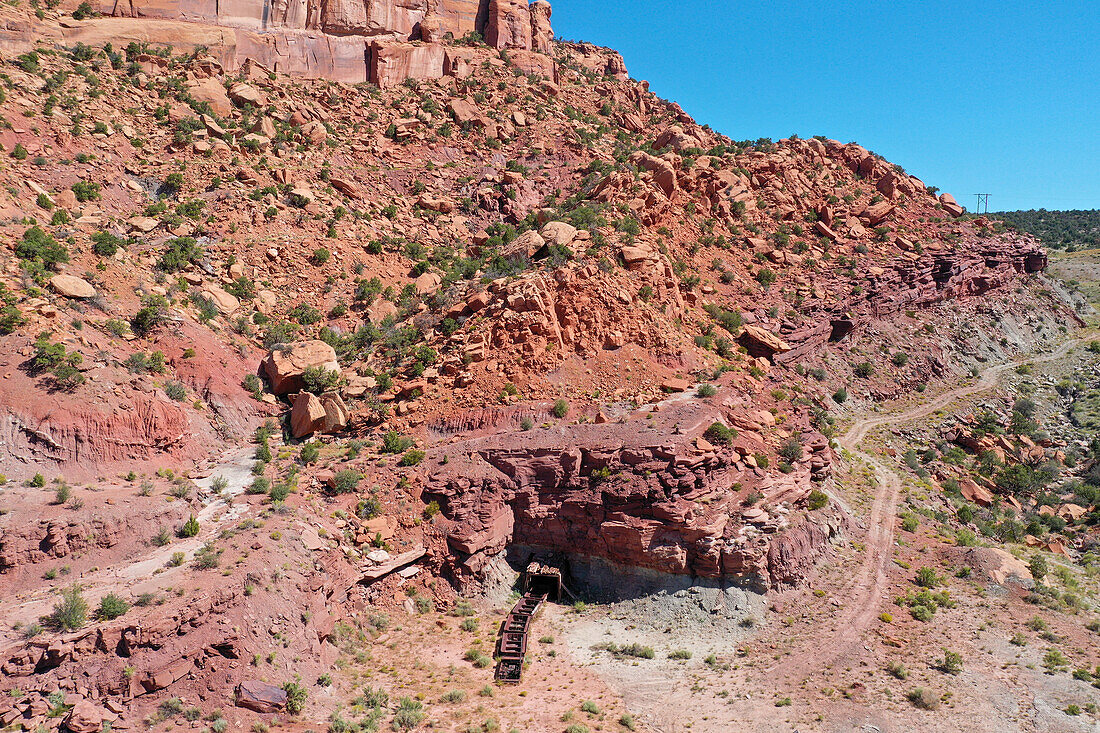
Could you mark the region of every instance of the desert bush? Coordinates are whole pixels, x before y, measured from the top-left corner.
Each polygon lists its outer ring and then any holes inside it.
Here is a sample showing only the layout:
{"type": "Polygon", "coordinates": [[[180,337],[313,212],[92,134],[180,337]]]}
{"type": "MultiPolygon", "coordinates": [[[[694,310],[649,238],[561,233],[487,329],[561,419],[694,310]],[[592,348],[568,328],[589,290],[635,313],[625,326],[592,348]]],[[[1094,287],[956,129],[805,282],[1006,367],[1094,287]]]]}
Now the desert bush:
{"type": "Polygon", "coordinates": [[[193,513],[186,522],[181,527],[177,535],[182,538],[186,538],[195,537],[199,532],[199,523],[193,513]]]}
{"type": "Polygon", "coordinates": [[[333,493],[339,494],[355,492],[362,478],[361,474],[354,470],[350,469],[345,469],[336,473],[333,482],[333,493]]]}
{"type": "Polygon", "coordinates": [[[96,613],[97,620],[111,620],[119,617],[125,614],[129,609],[129,604],[122,598],[112,593],[108,593],[101,598],[96,613]]]}
{"type": "Polygon", "coordinates": [[[925,688],[916,688],[909,692],[906,696],[910,703],[919,708],[927,710],[934,710],[939,708],[939,699],[934,692],[925,688]]]}
{"type": "Polygon", "coordinates": [[[89,606],[82,594],[82,588],[78,585],[73,585],[61,590],[61,599],[55,606],[47,618],[48,624],[59,631],[73,631],[79,629],[87,622],[89,606]]]}

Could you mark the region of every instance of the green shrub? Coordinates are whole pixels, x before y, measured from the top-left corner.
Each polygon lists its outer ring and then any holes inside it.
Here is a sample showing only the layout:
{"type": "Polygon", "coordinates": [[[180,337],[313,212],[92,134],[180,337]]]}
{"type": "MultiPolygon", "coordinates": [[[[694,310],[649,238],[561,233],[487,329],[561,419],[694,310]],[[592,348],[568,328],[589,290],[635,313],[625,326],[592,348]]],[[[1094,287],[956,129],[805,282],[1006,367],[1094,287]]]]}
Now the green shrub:
{"type": "Polygon", "coordinates": [[[802,447],[797,438],[792,437],[782,444],[778,451],[778,455],[789,463],[793,463],[802,457],[802,447]]]}
{"type": "Polygon", "coordinates": [[[304,464],[308,465],[317,461],[320,453],[320,444],[314,440],[303,445],[299,454],[299,460],[304,464]]]}
{"type": "Polygon", "coordinates": [[[131,318],[130,326],[134,333],[142,338],[167,321],[167,301],[161,296],[149,296],[143,300],[143,307],[131,318]]]}
{"type": "Polygon", "coordinates": [[[402,457],[399,463],[402,467],[407,467],[419,465],[423,460],[425,456],[425,452],[423,450],[413,449],[406,452],[402,457]]]}
{"type": "Polygon", "coordinates": [[[340,373],[336,371],[328,370],[321,366],[310,366],[305,369],[302,376],[303,384],[306,391],[319,395],[333,390],[339,384],[340,378],[340,373]]]}
{"type": "Polygon", "coordinates": [[[709,398],[715,396],[718,391],[716,387],[710,384],[702,384],[697,389],[696,396],[700,398],[709,398]]]}
{"type": "Polygon", "coordinates": [[[308,690],[299,684],[294,682],[288,682],[283,685],[283,689],[287,694],[287,699],[286,708],[289,713],[295,715],[301,713],[308,697],[308,690]]]}
{"type": "Polygon", "coordinates": [[[556,418],[561,419],[565,417],[568,413],[570,408],[569,404],[566,400],[559,398],[554,403],[552,409],[552,413],[556,418]]]}
{"type": "Polygon", "coordinates": [[[414,445],[413,439],[391,430],[384,434],[381,449],[383,453],[392,454],[400,453],[409,449],[414,445]]]}
{"type": "Polygon", "coordinates": [[[165,250],[155,266],[159,269],[168,273],[176,272],[185,268],[190,264],[201,259],[204,252],[193,237],[176,237],[167,241],[165,250]]]}
{"type": "Polygon", "coordinates": [[[111,257],[115,255],[119,247],[123,245],[123,240],[107,231],[101,231],[92,235],[93,245],[93,251],[97,256],[106,257],[111,257]]]}
{"type": "Polygon", "coordinates": [[[100,620],[112,620],[125,614],[129,609],[129,604],[120,597],[112,593],[109,593],[100,599],[100,603],[96,612],[96,617],[100,620]]]}
{"type": "Polygon", "coordinates": [[[916,577],[914,582],[919,586],[925,588],[934,588],[942,582],[942,578],[937,574],[933,568],[925,567],[920,567],[917,572],[916,577]]]}
{"type": "Polygon", "coordinates": [[[423,704],[420,702],[408,697],[402,697],[399,702],[395,716],[392,722],[392,727],[395,731],[406,730],[410,730],[419,726],[426,716],[423,710],[423,704]]]}
{"type": "Polygon", "coordinates": [[[355,492],[363,476],[356,471],[351,469],[345,469],[336,473],[333,480],[332,489],[333,493],[340,494],[355,492]]]}
{"type": "Polygon", "coordinates": [[[273,502],[284,502],[291,492],[291,487],[289,483],[283,482],[272,485],[268,493],[269,498],[273,502]]]}
{"type": "Polygon", "coordinates": [[[181,383],[177,381],[172,381],[165,383],[164,388],[165,394],[171,399],[175,401],[183,401],[187,395],[186,387],[181,383]]]}
{"type": "Polygon", "coordinates": [[[182,538],[188,538],[195,537],[199,532],[199,523],[193,513],[186,522],[181,527],[177,535],[182,538]]]}
{"type": "Polygon", "coordinates": [[[939,706],[939,699],[933,692],[924,688],[915,688],[906,695],[907,699],[916,707],[927,710],[936,710],[939,706]]]}
{"type": "Polygon", "coordinates": [[[810,492],[807,505],[810,510],[815,511],[825,507],[829,501],[828,496],[825,492],[815,489],[810,492]]]}
{"type": "Polygon", "coordinates": [[[855,364],[853,367],[853,373],[860,378],[869,378],[874,372],[874,366],[869,360],[855,364]]]}
{"type": "Polygon", "coordinates": [[[87,602],[83,597],[80,586],[74,585],[61,591],[61,599],[54,607],[51,613],[47,618],[48,623],[56,629],[63,631],[73,631],[82,627],[87,622],[89,606],[87,602]]]}
{"type": "Polygon", "coordinates": [[[51,267],[69,262],[69,255],[64,245],[60,244],[50,235],[36,225],[31,227],[25,231],[21,240],[16,244],[15,253],[20,259],[37,263],[44,267],[51,267]]]}
{"type": "Polygon", "coordinates": [[[936,666],[939,670],[949,674],[955,675],[962,671],[962,656],[956,652],[944,649],[944,657],[940,660],[938,660],[936,666]]]}
{"type": "Polygon", "coordinates": [[[92,181],[79,181],[72,185],[71,189],[76,196],[78,202],[83,203],[100,199],[100,184],[92,181]]]}
{"type": "Polygon", "coordinates": [[[738,430],[727,427],[721,423],[715,422],[710,425],[704,433],[703,437],[709,442],[716,445],[730,445],[734,439],[738,437],[738,430]]]}

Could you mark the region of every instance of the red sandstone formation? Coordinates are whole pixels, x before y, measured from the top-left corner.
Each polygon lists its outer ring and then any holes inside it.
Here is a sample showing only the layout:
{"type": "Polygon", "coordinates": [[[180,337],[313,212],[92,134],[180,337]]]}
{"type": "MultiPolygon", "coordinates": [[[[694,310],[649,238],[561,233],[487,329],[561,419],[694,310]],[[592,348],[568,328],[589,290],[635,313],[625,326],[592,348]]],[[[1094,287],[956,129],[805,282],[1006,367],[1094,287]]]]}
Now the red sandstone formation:
{"type": "MultiPolygon", "coordinates": [[[[550,4],[541,0],[529,6],[525,0],[346,0],[322,3],[311,0],[294,0],[268,4],[255,0],[186,6],[158,0],[122,2],[105,2],[100,10],[109,17],[97,19],[82,27],[64,31],[72,42],[94,43],[102,39],[131,37],[183,46],[209,46],[227,70],[234,70],[249,58],[277,72],[350,82],[370,81],[384,87],[407,79],[439,79],[445,75],[443,41],[480,33],[493,49],[551,54],[550,4]]],[[[553,67],[548,59],[536,64],[544,73],[553,67]]],[[[613,74],[626,73],[616,65],[613,74]]],[[[524,64],[533,71],[536,63],[524,64]]]]}

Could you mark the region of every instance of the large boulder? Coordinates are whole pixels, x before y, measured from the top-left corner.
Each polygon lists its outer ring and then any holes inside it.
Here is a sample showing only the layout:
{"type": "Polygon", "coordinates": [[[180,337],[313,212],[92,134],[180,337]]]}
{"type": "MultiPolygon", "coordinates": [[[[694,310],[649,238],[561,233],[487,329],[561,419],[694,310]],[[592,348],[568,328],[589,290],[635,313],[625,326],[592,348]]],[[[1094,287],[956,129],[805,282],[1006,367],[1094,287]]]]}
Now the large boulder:
{"type": "Polygon", "coordinates": [[[577,234],[577,229],[568,223],[561,221],[552,221],[545,224],[539,232],[548,245],[570,246],[577,234]]]}
{"type": "Polygon", "coordinates": [[[677,175],[673,166],[669,161],[649,154],[643,151],[637,151],[629,157],[629,162],[638,167],[651,173],[655,184],[663,191],[666,196],[671,196],[677,188],[677,175]]]}
{"type": "Polygon", "coordinates": [[[211,112],[220,117],[229,116],[233,110],[233,106],[227,93],[220,80],[216,77],[208,77],[191,83],[187,91],[196,102],[209,104],[211,112]]]}
{"type": "Polygon", "coordinates": [[[501,256],[505,259],[512,261],[518,261],[531,258],[547,243],[539,233],[532,229],[521,234],[501,249],[501,256]]]}
{"type": "Polygon", "coordinates": [[[222,315],[226,316],[230,315],[240,307],[239,299],[222,288],[212,283],[207,283],[203,290],[203,294],[208,297],[222,315]]]}
{"type": "Polygon", "coordinates": [[[1033,583],[1033,577],[1027,564],[1006,551],[998,548],[986,547],[979,547],[969,549],[965,556],[965,563],[973,569],[978,578],[1001,585],[1011,580],[1029,588],[1033,583]]]}
{"type": "Polygon", "coordinates": [[[274,394],[286,394],[302,390],[304,386],[302,377],[307,368],[318,367],[339,373],[340,369],[334,349],[323,341],[310,340],[276,345],[262,364],[264,371],[267,376],[274,394]]]}
{"type": "Polygon", "coordinates": [[[71,733],[100,733],[104,728],[104,723],[114,723],[119,717],[85,699],[81,699],[76,703],[63,720],[63,728],[71,733]]]}
{"type": "Polygon", "coordinates": [[[287,693],[282,689],[273,685],[257,680],[249,680],[239,683],[237,690],[237,706],[249,709],[259,713],[272,713],[280,711],[287,705],[287,693]]]}
{"type": "Polygon", "coordinates": [[[955,217],[958,217],[965,213],[965,209],[959,205],[952,195],[948,193],[944,193],[939,197],[943,210],[955,217]]]}
{"type": "Polygon", "coordinates": [[[327,392],[318,397],[310,392],[302,392],[294,397],[290,420],[292,432],[295,438],[301,438],[316,433],[330,433],[339,431],[347,426],[350,413],[346,405],[337,392],[327,392]]]}
{"type": "Polygon", "coordinates": [[[56,292],[65,297],[77,299],[85,299],[94,297],[96,294],[96,290],[91,284],[79,277],[65,274],[59,274],[54,276],[50,280],[50,286],[56,292]]]}
{"type": "Polygon", "coordinates": [[[258,108],[266,107],[268,102],[266,95],[255,87],[245,82],[237,82],[229,88],[228,95],[235,103],[242,106],[249,105],[258,108]]]}
{"type": "Polygon", "coordinates": [[[335,392],[328,392],[321,395],[322,406],[325,411],[325,416],[321,426],[321,432],[332,433],[344,429],[348,423],[350,412],[340,395],[335,392]]]}
{"type": "Polygon", "coordinates": [[[321,430],[326,413],[320,399],[315,395],[309,392],[301,392],[294,398],[290,420],[292,433],[295,438],[301,438],[312,434],[321,430]]]}
{"type": "Polygon", "coordinates": [[[790,351],[792,347],[778,336],[764,328],[754,325],[745,325],[738,339],[741,344],[745,347],[749,354],[755,357],[764,357],[769,358],[790,351]]]}

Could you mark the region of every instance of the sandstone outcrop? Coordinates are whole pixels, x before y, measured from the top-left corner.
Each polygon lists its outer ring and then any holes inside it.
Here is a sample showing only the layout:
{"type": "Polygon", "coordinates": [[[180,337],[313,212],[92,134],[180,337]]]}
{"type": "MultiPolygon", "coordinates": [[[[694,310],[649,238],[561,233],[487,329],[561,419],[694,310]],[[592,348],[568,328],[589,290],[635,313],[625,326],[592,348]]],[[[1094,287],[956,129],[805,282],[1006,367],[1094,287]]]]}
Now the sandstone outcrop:
{"type": "Polygon", "coordinates": [[[498,49],[509,50],[520,49],[529,51],[532,47],[532,13],[526,0],[489,0],[487,25],[484,33],[486,42],[491,46],[498,49]]]}
{"type": "MultiPolygon", "coordinates": [[[[208,48],[224,71],[234,71],[251,60],[277,72],[353,83],[369,81],[388,87],[407,79],[430,79],[443,77],[445,43],[479,32],[495,49],[534,53],[538,58],[518,57],[518,65],[526,71],[553,78],[551,12],[550,3],[540,0],[529,6],[525,0],[336,0],[324,3],[313,0],[293,0],[269,7],[259,0],[243,0],[230,4],[208,4],[185,8],[156,0],[138,0],[127,3],[104,2],[100,11],[106,15],[65,31],[69,41],[102,44],[103,40],[136,40],[171,43],[179,47],[208,48]]],[[[231,101],[263,107],[263,92],[243,83],[228,95],[215,78],[194,81],[192,93],[197,100],[209,103],[216,115],[228,115],[231,101]]]]}
{"type": "Polygon", "coordinates": [[[834,516],[796,517],[792,509],[809,495],[812,480],[825,479],[828,463],[826,441],[819,436],[803,435],[807,454],[790,474],[780,477],[757,470],[755,457],[770,451],[763,426],[745,406],[720,407],[674,401],[652,415],[649,422],[641,414],[621,422],[546,429],[462,441],[432,451],[425,470],[425,499],[437,499],[451,523],[447,541],[458,559],[455,573],[475,577],[490,557],[511,545],[599,558],[629,567],[644,567],[667,573],[729,579],[761,587],[793,583],[824,550],[845,520],[834,516]],[[718,446],[701,436],[716,421],[742,428],[728,444],[718,446]],[[764,498],[746,513],[744,500],[751,493],[764,498]]]}

